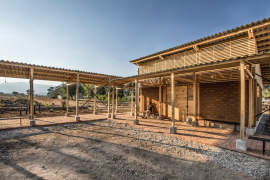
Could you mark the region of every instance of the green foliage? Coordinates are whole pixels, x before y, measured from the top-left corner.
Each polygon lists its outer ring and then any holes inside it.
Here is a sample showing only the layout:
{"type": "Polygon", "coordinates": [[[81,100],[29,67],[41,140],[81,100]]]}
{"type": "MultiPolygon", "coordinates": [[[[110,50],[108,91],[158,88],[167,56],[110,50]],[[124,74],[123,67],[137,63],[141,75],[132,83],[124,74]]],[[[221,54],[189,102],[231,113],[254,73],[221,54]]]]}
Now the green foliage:
{"type": "Polygon", "coordinates": [[[63,109],[64,111],[66,107],[66,101],[61,101],[61,105],[63,109]]]}
{"type": "Polygon", "coordinates": [[[18,92],[14,91],[11,93],[15,96],[18,96],[20,94],[18,92]]]}
{"type": "Polygon", "coordinates": [[[270,85],[265,85],[263,89],[262,95],[264,99],[270,99],[270,85]]]}
{"type": "MultiPolygon", "coordinates": [[[[48,91],[47,94],[48,97],[57,98],[58,95],[60,95],[63,97],[61,98],[66,98],[66,90],[67,88],[65,83],[63,83],[60,85],[55,87],[51,87],[48,89],[46,90],[48,91]]],[[[76,95],[76,84],[74,84],[69,86],[69,96],[72,97],[76,95]]],[[[84,93],[84,89],[83,89],[82,85],[79,85],[79,93],[84,93]]]]}
{"type": "Polygon", "coordinates": [[[50,107],[49,103],[47,101],[47,104],[46,102],[44,106],[48,108],[50,107]]]}
{"type": "Polygon", "coordinates": [[[84,92],[86,97],[87,95],[88,98],[93,96],[91,96],[92,94],[92,93],[91,89],[95,88],[93,87],[95,86],[87,84],[83,86],[84,92]]]}
{"type": "Polygon", "coordinates": [[[50,110],[49,108],[49,112],[52,112],[55,111],[51,108],[50,110]]]}

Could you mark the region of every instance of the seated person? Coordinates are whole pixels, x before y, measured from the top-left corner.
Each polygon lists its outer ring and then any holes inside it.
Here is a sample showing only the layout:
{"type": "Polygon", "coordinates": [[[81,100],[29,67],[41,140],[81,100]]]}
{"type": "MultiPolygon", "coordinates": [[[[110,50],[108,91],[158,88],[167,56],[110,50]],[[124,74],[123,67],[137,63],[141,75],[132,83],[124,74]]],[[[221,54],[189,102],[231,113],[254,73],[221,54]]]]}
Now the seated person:
{"type": "Polygon", "coordinates": [[[143,118],[148,117],[151,112],[152,114],[154,109],[152,104],[150,101],[147,109],[144,113],[143,111],[143,118]],[[148,114],[147,115],[147,116],[144,115],[148,114]]]}

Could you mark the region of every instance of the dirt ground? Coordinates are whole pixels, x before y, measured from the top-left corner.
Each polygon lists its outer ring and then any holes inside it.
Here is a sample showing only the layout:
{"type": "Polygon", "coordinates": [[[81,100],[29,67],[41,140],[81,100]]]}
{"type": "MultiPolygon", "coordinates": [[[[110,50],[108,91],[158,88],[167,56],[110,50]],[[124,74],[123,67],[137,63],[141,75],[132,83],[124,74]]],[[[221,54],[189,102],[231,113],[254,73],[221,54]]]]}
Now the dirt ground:
{"type": "Polygon", "coordinates": [[[89,122],[66,125],[56,125],[53,130],[44,126],[38,128],[43,128],[44,133],[32,134],[29,136],[19,138],[0,141],[0,179],[107,179],[179,179],[252,179],[252,178],[215,164],[205,161],[199,161],[195,159],[188,158],[184,159],[175,154],[160,147],[150,141],[143,141],[122,133],[115,128],[111,128],[100,123],[89,122]]]}

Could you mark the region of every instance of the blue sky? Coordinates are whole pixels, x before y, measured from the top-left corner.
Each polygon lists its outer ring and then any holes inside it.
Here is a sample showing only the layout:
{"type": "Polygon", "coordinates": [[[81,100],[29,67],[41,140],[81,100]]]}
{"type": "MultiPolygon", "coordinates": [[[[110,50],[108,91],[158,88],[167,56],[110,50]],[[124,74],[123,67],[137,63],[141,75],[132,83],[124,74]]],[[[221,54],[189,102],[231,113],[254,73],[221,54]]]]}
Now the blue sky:
{"type": "MultiPolygon", "coordinates": [[[[78,70],[123,76],[128,76],[136,74],[137,67],[128,61],[210,35],[255,21],[270,17],[270,1],[250,1],[246,0],[230,1],[206,1],[156,0],[38,0],[0,0],[0,5],[1,9],[0,14],[0,59],[49,66],[78,70]]],[[[0,78],[0,83],[4,82],[4,78],[0,78]]],[[[12,80],[8,78],[10,82],[19,80],[12,80]]],[[[45,83],[41,81],[38,83],[45,83]]]]}

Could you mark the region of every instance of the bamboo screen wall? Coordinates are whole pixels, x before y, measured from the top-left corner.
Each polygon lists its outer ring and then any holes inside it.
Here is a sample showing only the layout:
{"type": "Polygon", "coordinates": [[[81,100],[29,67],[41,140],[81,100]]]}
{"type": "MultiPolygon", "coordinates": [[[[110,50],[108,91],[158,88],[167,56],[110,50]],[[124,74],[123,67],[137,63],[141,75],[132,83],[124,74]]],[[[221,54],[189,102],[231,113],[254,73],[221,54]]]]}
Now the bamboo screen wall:
{"type": "Polygon", "coordinates": [[[256,51],[256,43],[254,39],[249,39],[248,37],[244,37],[238,39],[202,48],[198,51],[195,51],[194,49],[182,52],[177,54],[166,56],[164,60],[160,59],[143,63],[139,65],[140,67],[141,74],[151,73],[163,70],[175,68],[183,66],[191,65],[206,62],[220,60],[234,57],[254,54],[256,51]]]}

